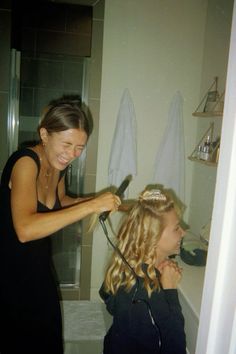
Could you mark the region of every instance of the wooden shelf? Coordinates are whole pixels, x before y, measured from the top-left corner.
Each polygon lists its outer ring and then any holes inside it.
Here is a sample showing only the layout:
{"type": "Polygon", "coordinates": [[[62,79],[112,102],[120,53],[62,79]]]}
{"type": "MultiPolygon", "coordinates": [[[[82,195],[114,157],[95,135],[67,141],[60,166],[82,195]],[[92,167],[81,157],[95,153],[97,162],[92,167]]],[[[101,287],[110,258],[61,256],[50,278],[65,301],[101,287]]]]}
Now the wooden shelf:
{"type": "Polygon", "coordinates": [[[219,111],[215,111],[211,112],[196,112],[192,113],[193,116],[200,117],[223,117],[223,112],[219,111]]]}
{"type": "Polygon", "coordinates": [[[209,166],[217,166],[217,162],[203,160],[189,156],[188,159],[192,161],[196,162],[209,166]]]}

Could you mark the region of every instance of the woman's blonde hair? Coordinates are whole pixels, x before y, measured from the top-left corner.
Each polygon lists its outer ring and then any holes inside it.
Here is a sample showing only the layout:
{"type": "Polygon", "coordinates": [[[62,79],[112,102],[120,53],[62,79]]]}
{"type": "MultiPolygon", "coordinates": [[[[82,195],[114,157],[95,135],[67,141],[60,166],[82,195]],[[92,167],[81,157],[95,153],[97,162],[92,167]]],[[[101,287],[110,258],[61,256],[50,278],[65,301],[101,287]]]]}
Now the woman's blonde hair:
{"type": "MultiPolygon", "coordinates": [[[[118,233],[117,240],[118,238],[117,246],[127,261],[133,269],[137,276],[143,278],[144,285],[150,297],[152,291],[160,287],[156,274],[155,266],[156,258],[156,246],[164,228],[164,214],[175,208],[178,214],[180,212],[175,204],[168,191],[156,189],[150,189],[141,193],[137,201],[132,208],[122,224],[118,233]],[[142,266],[145,262],[147,265],[147,269],[144,273],[142,266]]],[[[106,272],[104,284],[106,290],[114,295],[121,285],[128,291],[134,286],[136,280],[134,275],[118,254],[114,252],[106,272]]]]}

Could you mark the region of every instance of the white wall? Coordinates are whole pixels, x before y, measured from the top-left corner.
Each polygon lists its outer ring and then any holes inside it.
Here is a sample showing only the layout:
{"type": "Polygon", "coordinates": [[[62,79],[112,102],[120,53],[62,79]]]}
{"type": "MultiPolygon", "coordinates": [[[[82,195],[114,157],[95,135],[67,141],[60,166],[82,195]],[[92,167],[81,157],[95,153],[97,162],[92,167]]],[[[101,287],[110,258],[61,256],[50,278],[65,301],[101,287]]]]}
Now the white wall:
{"type": "MultiPolygon", "coordinates": [[[[170,102],[177,89],[182,93],[184,100],[184,119],[186,158],[186,204],[189,205],[192,185],[192,174],[193,164],[187,158],[194,146],[196,139],[197,122],[191,115],[199,102],[201,81],[207,7],[207,0],[200,1],[192,0],[180,0],[176,2],[169,0],[163,1],[151,0],[147,1],[139,0],[108,0],[105,5],[102,84],[101,95],[99,137],[97,175],[96,189],[100,190],[108,185],[107,177],[110,148],[120,101],[124,88],[129,88],[135,106],[138,131],[137,135],[138,175],[131,183],[129,197],[135,197],[152,181],[154,160],[165,126],[170,102]]],[[[97,298],[97,292],[102,282],[107,253],[107,247],[105,237],[99,227],[94,235],[93,247],[91,297],[97,298]]]]}
{"type": "MultiPolygon", "coordinates": [[[[218,89],[221,94],[225,90],[225,86],[227,70],[230,36],[232,16],[233,0],[209,0],[207,13],[204,46],[204,54],[202,68],[201,91],[201,99],[209,88],[215,76],[218,76],[218,89]]],[[[191,197],[189,208],[189,223],[193,231],[197,234],[200,232],[201,227],[207,223],[211,217],[213,205],[217,168],[195,163],[194,162],[193,179],[191,197]]],[[[214,124],[214,136],[220,135],[222,123],[222,117],[213,118],[215,117],[204,118],[194,117],[197,122],[197,141],[199,141],[209,127],[212,121],[214,124]]]]}

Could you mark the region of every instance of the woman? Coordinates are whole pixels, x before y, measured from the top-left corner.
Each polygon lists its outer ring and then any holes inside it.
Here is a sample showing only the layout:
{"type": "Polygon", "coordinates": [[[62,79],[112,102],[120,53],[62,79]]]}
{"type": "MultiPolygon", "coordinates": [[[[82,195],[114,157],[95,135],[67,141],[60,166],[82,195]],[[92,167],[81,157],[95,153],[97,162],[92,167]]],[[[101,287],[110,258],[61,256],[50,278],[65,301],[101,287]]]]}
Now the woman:
{"type": "Polygon", "coordinates": [[[108,310],[113,317],[113,323],[104,340],[104,354],[186,354],[186,345],[184,329],[184,320],[178,298],[177,286],[181,278],[182,270],[178,267],[177,263],[170,260],[169,256],[179,254],[180,246],[184,233],[180,225],[179,212],[173,201],[166,192],[154,189],[144,191],[127,216],[118,233],[118,247],[124,258],[115,251],[107,269],[104,282],[99,294],[105,302],[108,310]]]}
{"type": "Polygon", "coordinates": [[[0,350],[1,354],[15,353],[34,354],[50,353],[57,354],[63,353],[61,314],[57,289],[52,270],[50,250],[50,236],[58,230],[91,214],[117,210],[121,200],[110,192],[91,199],[73,198],[66,195],[65,186],[65,174],[67,166],[75,159],[79,157],[86,145],[89,134],[89,125],[85,115],[74,101],[57,100],[48,107],[44,114],[39,127],[40,142],[32,147],[16,151],[7,162],[2,175],[0,193],[0,210],[1,214],[0,231],[0,277],[1,281],[0,294],[0,350]]]}

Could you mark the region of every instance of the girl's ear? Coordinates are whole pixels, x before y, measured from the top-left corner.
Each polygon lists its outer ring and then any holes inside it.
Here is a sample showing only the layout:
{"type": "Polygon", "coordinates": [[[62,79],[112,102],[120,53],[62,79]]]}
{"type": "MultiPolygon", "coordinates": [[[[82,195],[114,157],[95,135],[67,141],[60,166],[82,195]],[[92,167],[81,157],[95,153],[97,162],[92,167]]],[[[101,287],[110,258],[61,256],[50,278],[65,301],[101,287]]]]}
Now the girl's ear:
{"type": "Polygon", "coordinates": [[[47,144],[48,140],[48,133],[46,129],[47,128],[41,127],[43,128],[40,128],[39,132],[40,136],[43,146],[45,146],[47,144]]]}

